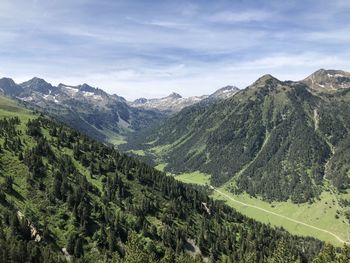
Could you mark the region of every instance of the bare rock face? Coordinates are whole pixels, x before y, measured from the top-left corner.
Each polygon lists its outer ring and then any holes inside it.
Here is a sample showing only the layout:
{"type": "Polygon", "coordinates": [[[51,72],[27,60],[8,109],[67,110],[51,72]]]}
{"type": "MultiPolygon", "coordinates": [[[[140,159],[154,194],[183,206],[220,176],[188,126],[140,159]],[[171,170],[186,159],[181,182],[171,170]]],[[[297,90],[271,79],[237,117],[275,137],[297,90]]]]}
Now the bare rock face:
{"type": "Polygon", "coordinates": [[[311,89],[315,91],[322,92],[333,91],[346,88],[350,88],[350,73],[348,72],[343,71],[339,70],[330,70],[320,69],[309,76],[303,80],[301,82],[307,85],[311,89]]]}
{"type": "Polygon", "coordinates": [[[31,234],[31,238],[36,242],[40,242],[42,239],[39,232],[35,226],[28,220],[25,218],[24,214],[19,211],[17,211],[17,217],[21,220],[25,220],[30,229],[31,234]]]}

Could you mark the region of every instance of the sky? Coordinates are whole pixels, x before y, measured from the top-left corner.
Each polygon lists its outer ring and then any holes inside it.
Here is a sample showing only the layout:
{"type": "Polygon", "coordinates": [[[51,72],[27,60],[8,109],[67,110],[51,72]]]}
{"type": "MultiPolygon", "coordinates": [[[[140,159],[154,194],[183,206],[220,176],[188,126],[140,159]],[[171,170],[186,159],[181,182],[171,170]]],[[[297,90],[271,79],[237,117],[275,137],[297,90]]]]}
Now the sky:
{"type": "Polygon", "coordinates": [[[76,85],[84,83],[101,88],[110,93],[121,95],[128,99],[162,97],[174,92],[179,93],[185,97],[212,93],[217,89],[227,85],[233,85],[243,89],[263,74],[270,74],[282,80],[301,80],[320,68],[350,70],[350,1],[346,0],[293,1],[243,0],[170,1],[164,0],[6,0],[0,0],[0,77],[10,77],[19,83],[34,77],[40,77],[55,85],[61,83],[76,85]]]}

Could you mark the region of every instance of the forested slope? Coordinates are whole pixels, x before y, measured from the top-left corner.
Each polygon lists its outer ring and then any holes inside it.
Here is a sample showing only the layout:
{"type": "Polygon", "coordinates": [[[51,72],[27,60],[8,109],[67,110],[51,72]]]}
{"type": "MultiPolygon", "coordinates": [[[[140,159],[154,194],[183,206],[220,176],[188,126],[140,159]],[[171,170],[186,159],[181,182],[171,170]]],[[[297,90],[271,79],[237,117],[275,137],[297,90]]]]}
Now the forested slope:
{"type": "Polygon", "coordinates": [[[322,243],[314,239],[293,236],[280,229],[275,229],[245,217],[220,202],[211,200],[206,189],[183,184],[136,160],[126,156],[79,133],[44,117],[34,115],[13,102],[0,97],[0,185],[0,219],[2,227],[0,231],[0,257],[5,262],[63,262],[69,259],[80,262],[200,262],[204,259],[215,262],[266,262],[284,258],[291,261],[311,262],[321,249],[322,243]],[[197,254],[196,259],[188,255],[190,251],[197,254]]]}
{"type": "Polygon", "coordinates": [[[239,193],[244,191],[254,196],[258,195],[267,200],[284,201],[290,199],[296,203],[310,201],[318,197],[325,179],[329,179],[340,191],[349,188],[350,184],[349,168],[346,159],[350,152],[348,145],[350,137],[350,90],[345,88],[333,91],[315,92],[302,82],[280,81],[269,75],[265,75],[250,86],[229,99],[211,106],[198,105],[184,109],[179,113],[151,129],[132,135],[125,149],[142,149],[152,158],[167,164],[166,170],[173,173],[179,173],[198,170],[210,174],[212,184],[221,185],[231,180],[234,185],[232,191],[239,193]]]}

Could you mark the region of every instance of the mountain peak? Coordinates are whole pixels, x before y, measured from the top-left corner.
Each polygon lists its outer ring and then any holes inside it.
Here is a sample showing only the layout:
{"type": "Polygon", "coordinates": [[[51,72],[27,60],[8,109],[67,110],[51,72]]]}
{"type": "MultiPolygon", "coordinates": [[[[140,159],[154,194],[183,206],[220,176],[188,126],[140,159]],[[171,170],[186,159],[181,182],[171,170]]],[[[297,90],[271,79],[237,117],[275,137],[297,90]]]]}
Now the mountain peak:
{"type": "Polygon", "coordinates": [[[83,84],[78,86],[79,90],[82,91],[90,92],[94,92],[98,89],[96,88],[95,88],[85,83],[83,84]]]}
{"type": "Polygon", "coordinates": [[[264,87],[268,85],[271,86],[271,85],[273,86],[277,85],[281,83],[282,82],[273,76],[269,74],[265,74],[256,80],[250,87],[254,88],[257,87],[264,87]]]}
{"type": "Polygon", "coordinates": [[[11,86],[16,85],[14,81],[10,78],[7,78],[5,77],[0,79],[0,83],[5,84],[11,86]]]}
{"type": "Polygon", "coordinates": [[[333,70],[319,69],[303,80],[300,82],[302,82],[307,85],[312,89],[316,91],[330,91],[339,89],[344,88],[350,88],[350,73],[340,70],[333,70]]]}
{"type": "Polygon", "coordinates": [[[37,77],[33,77],[33,78],[27,81],[20,84],[21,87],[25,89],[39,92],[45,94],[49,94],[54,88],[51,84],[47,82],[43,79],[37,77]]]}
{"type": "Polygon", "coordinates": [[[143,104],[147,102],[148,100],[147,99],[142,97],[143,98],[139,98],[133,101],[133,103],[138,104],[143,104]]]}
{"type": "Polygon", "coordinates": [[[168,98],[179,99],[183,97],[179,94],[175,92],[171,93],[168,97],[168,98]]]}
{"type": "Polygon", "coordinates": [[[276,81],[280,82],[280,80],[279,80],[270,74],[266,74],[264,75],[259,78],[258,78],[256,82],[265,82],[272,81],[276,81]]]}
{"type": "Polygon", "coordinates": [[[229,85],[226,86],[221,88],[216,91],[217,92],[223,92],[227,91],[225,92],[232,91],[239,91],[239,88],[235,86],[229,85]]]}
{"type": "Polygon", "coordinates": [[[0,91],[2,91],[5,95],[16,96],[20,94],[23,90],[20,86],[15,83],[11,78],[1,78],[0,81],[0,91]]]}
{"type": "Polygon", "coordinates": [[[23,83],[33,83],[38,84],[42,83],[43,84],[47,84],[52,85],[50,84],[43,79],[42,78],[34,77],[33,78],[23,83]]]}
{"type": "Polygon", "coordinates": [[[225,99],[230,97],[237,93],[239,90],[240,89],[235,86],[230,85],[223,87],[219,89],[209,96],[209,99],[225,99]]]}

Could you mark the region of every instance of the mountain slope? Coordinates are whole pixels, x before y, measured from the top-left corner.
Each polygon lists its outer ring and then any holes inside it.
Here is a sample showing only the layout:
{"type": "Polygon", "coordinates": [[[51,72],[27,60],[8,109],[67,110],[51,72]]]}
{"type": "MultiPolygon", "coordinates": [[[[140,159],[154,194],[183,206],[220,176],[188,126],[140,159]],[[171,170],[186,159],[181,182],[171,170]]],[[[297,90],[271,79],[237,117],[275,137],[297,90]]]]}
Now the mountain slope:
{"type": "Polygon", "coordinates": [[[339,190],[348,188],[350,181],[344,158],[340,159],[348,149],[341,146],[350,139],[349,132],[350,125],[349,90],[343,88],[336,92],[323,94],[314,93],[312,88],[303,83],[290,81],[282,82],[266,74],[246,89],[239,92],[233,97],[210,106],[197,105],[187,108],[154,128],[132,137],[129,147],[135,149],[142,149],[167,163],[166,171],[177,173],[200,170],[211,175],[211,183],[218,185],[232,181],[232,191],[239,193],[244,191],[254,196],[258,195],[267,200],[286,200],[290,198],[297,203],[309,201],[319,196],[326,175],[339,190]],[[326,165],[332,168],[332,172],[325,174],[326,165]]]}
{"type": "Polygon", "coordinates": [[[0,96],[0,146],[0,220],[2,227],[0,231],[0,255],[4,262],[62,262],[74,258],[81,262],[167,262],[202,262],[201,256],[215,262],[233,260],[237,262],[265,262],[276,257],[311,262],[323,245],[317,240],[292,236],[280,229],[275,229],[246,218],[220,202],[214,201],[207,197],[208,189],[183,184],[150,167],[92,140],[73,130],[30,112],[14,102],[0,96]],[[198,254],[196,260],[186,254],[190,252],[198,254]]]}
{"type": "Polygon", "coordinates": [[[0,79],[0,88],[5,95],[18,98],[26,102],[28,106],[51,115],[77,129],[101,141],[107,141],[118,136],[125,136],[129,131],[141,129],[163,118],[163,114],[157,111],[151,110],[146,110],[129,107],[125,99],[116,95],[110,95],[100,89],[94,88],[86,84],[75,86],[60,84],[56,87],[48,83],[44,79],[35,78],[18,85],[10,79],[0,79]]]}

